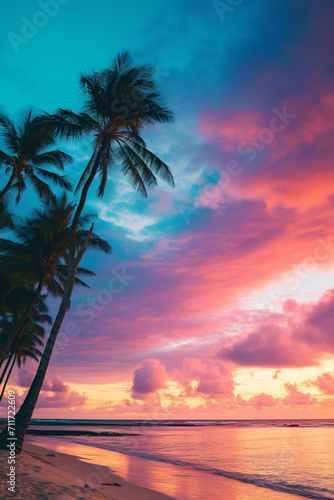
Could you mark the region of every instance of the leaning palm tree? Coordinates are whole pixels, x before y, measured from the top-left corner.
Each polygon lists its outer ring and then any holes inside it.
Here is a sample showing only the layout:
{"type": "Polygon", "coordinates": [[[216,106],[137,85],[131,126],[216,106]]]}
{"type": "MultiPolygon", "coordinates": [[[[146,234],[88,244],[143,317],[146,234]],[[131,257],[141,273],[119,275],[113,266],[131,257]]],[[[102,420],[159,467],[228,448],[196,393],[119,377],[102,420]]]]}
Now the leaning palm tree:
{"type": "MultiPolygon", "coordinates": [[[[24,315],[27,308],[27,303],[29,304],[34,300],[34,305],[31,309],[31,314],[38,315],[40,310],[45,302],[45,295],[39,295],[36,301],[35,296],[35,288],[27,282],[25,276],[19,284],[15,286],[12,283],[12,276],[3,278],[0,274],[0,289],[4,290],[0,303],[0,352],[2,353],[4,344],[8,336],[10,336],[14,325],[20,317],[24,315]]],[[[0,365],[5,357],[1,356],[0,365]]],[[[18,276],[16,272],[14,276],[18,276]]],[[[1,259],[0,263],[3,264],[1,259]]]]}
{"type": "MultiPolygon", "coordinates": [[[[7,338],[12,335],[13,327],[19,318],[25,313],[26,307],[26,302],[30,302],[35,292],[34,287],[30,286],[21,286],[7,296],[6,300],[1,304],[0,315],[0,349],[2,350],[7,338]]],[[[29,315],[22,324],[15,337],[15,341],[29,329],[29,331],[35,331],[35,325],[48,323],[52,325],[52,318],[47,314],[48,310],[48,307],[46,303],[47,294],[44,293],[39,295],[33,306],[29,315]]],[[[9,350],[7,350],[6,356],[0,361],[0,367],[12,346],[12,341],[9,350]]]]}
{"type": "Polygon", "coordinates": [[[66,178],[50,170],[50,168],[55,168],[63,170],[65,162],[72,162],[72,157],[57,149],[48,149],[56,143],[51,133],[42,125],[39,116],[33,117],[32,111],[28,111],[19,125],[16,126],[9,118],[0,113],[0,134],[2,141],[8,149],[7,152],[0,150],[0,167],[5,167],[5,173],[9,174],[9,178],[0,191],[0,201],[4,199],[10,192],[16,191],[16,199],[18,202],[23,192],[29,183],[41,198],[52,198],[53,194],[48,183],[50,182],[64,189],[71,190],[71,185],[66,178]]]}
{"type": "Polygon", "coordinates": [[[50,316],[44,314],[36,316],[32,316],[30,321],[25,324],[12,343],[7,358],[7,362],[0,377],[0,385],[4,380],[2,391],[0,397],[0,403],[15,364],[16,363],[19,369],[23,363],[25,363],[27,358],[34,359],[36,362],[42,356],[42,352],[37,348],[43,346],[42,338],[44,338],[45,330],[42,324],[46,322],[50,323],[52,322],[50,316]]]}
{"type": "Polygon", "coordinates": [[[72,222],[69,250],[69,272],[67,282],[67,291],[60,306],[59,318],[66,312],[72,291],[75,273],[83,254],[76,252],[76,241],[78,225],[91,185],[95,179],[99,177],[98,196],[103,197],[109,175],[116,165],[120,165],[123,173],[135,189],[147,197],[147,188],[156,185],[159,177],[165,180],[169,185],[174,185],[173,175],[167,164],[148,149],[142,135],[143,130],[150,125],[170,122],[173,118],[172,112],[164,105],[154,80],[154,70],[148,66],[134,66],[130,53],[126,52],[117,56],[106,70],[80,76],[80,86],[85,99],[82,112],[76,113],[67,109],[60,109],[53,115],[47,115],[42,119],[42,123],[52,136],[68,139],[87,137],[93,140],[93,152],[75,190],[81,194],[72,222]]]}
{"type": "MultiPolygon", "coordinates": [[[[173,177],[168,165],[148,149],[142,135],[143,130],[148,126],[158,123],[166,123],[172,121],[172,113],[163,103],[154,80],[154,70],[147,66],[134,66],[129,54],[125,53],[116,57],[111,66],[105,70],[81,76],[80,83],[85,100],[83,109],[79,114],[69,110],[60,109],[54,116],[47,115],[42,122],[54,137],[71,138],[87,137],[93,140],[93,152],[77,186],[80,197],[72,222],[69,248],[67,281],[62,300],[48,339],[37,373],[30,389],[16,417],[16,427],[17,435],[16,448],[19,453],[44,380],[57,336],[69,305],[78,267],[86,251],[91,237],[92,227],[84,245],[77,245],[78,225],[90,188],[94,180],[99,176],[98,196],[103,197],[109,175],[118,163],[124,175],[128,178],[134,188],[147,197],[147,188],[156,185],[159,177],[174,185],[173,177]]],[[[0,447],[6,445],[7,429],[0,435],[0,447]]]]}
{"type": "MultiPolygon", "coordinates": [[[[36,362],[42,356],[42,352],[34,345],[37,341],[38,337],[28,336],[23,336],[15,346],[13,346],[13,350],[10,354],[8,361],[11,361],[11,365],[4,380],[2,390],[0,396],[0,402],[1,402],[6,388],[16,362],[19,369],[26,360],[28,358],[34,359],[36,362]]],[[[43,343],[40,344],[43,345],[43,343]]]]}
{"type": "MultiPolygon", "coordinates": [[[[71,227],[70,223],[74,208],[73,203],[68,203],[66,195],[64,194],[58,198],[54,198],[45,206],[44,210],[35,210],[35,216],[26,219],[23,223],[16,225],[15,234],[16,241],[5,239],[0,239],[0,249],[3,261],[20,263],[24,274],[24,278],[35,285],[35,289],[30,298],[23,313],[19,315],[9,335],[5,336],[0,333],[0,343],[1,349],[0,362],[3,360],[18,332],[31,313],[32,309],[44,288],[52,297],[61,297],[66,286],[67,272],[68,249],[71,227]]],[[[88,232],[84,227],[91,219],[91,214],[80,218],[78,225],[77,240],[78,244],[82,244],[86,239],[88,232]]],[[[98,248],[106,252],[110,251],[110,245],[95,234],[92,234],[89,243],[89,248],[98,248]]],[[[85,286],[84,282],[78,278],[78,275],[91,276],[95,273],[84,268],[79,267],[76,274],[75,283],[85,286]]],[[[13,266],[6,266],[2,272],[6,276],[7,269],[12,274],[13,266]]],[[[20,280],[14,278],[16,282],[20,280]]]]}
{"type": "MultiPolygon", "coordinates": [[[[43,212],[36,211],[37,217],[24,226],[23,233],[32,235],[31,240],[24,240],[31,243],[29,253],[19,247],[13,246],[11,242],[2,241],[3,247],[12,250],[14,258],[31,259],[32,267],[29,271],[33,277],[35,264],[40,265],[43,278],[43,283],[42,287],[55,297],[65,295],[66,291],[69,262],[68,254],[69,240],[71,229],[71,218],[74,208],[72,204],[68,205],[65,194],[60,200],[53,200],[54,207],[50,207],[43,212]],[[32,259],[33,251],[41,258],[32,259]],[[37,219],[45,224],[35,224],[37,219]],[[57,211],[61,205],[58,216],[57,211]],[[68,211],[68,216],[64,216],[68,211]]],[[[48,364],[51,355],[50,348],[50,338],[53,347],[52,329],[45,348],[33,383],[24,402],[16,416],[17,430],[17,449],[19,453],[32,414],[31,405],[35,406],[46,372],[45,364],[48,364]]],[[[91,220],[92,215],[86,215],[79,218],[75,250],[81,258],[88,248],[98,249],[110,254],[111,248],[107,242],[93,233],[93,223],[89,231],[83,227],[91,220]]],[[[20,317],[20,329],[12,329],[7,337],[2,334],[2,349],[5,344],[7,349],[12,347],[21,329],[25,325],[29,318],[24,321],[20,317]],[[17,332],[13,339],[13,331],[17,332]]],[[[76,284],[88,286],[76,275],[95,276],[95,273],[77,265],[72,288],[76,284]]],[[[0,437],[0,448],[5,447],[9,428],[5,428],[0,437]]],[[[41,299],[40,294],[36,298],[35,307],[41,299]]],[[[70,304],[70,300],[67,300],[67,308],[70,304]]]]}

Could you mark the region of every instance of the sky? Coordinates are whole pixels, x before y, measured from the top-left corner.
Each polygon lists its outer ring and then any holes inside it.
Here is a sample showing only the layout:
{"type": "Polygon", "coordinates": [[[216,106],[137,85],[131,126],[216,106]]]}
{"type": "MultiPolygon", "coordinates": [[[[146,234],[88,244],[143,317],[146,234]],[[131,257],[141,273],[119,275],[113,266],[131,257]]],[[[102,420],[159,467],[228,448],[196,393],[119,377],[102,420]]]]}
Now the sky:
{"type": "MultiPolygon", "coordinates": [[[[174,123],[152,127],[143,134],[150,148],[172,167],[176,188],[161,183],[145,198],[133,191],[116,166],[110,173],[104,199],[98,199],[93,185],[85,210],[97,214],[96,231],[113,245],[112,257],[90,251],[83,262],[98,274],[89,281],[91,289],[75,289],[71,306],[61,330],[34,417],[45,418],[242,418],[331,418],[334,410],[334,170],[333,166],[334,92],[333,38],[334,6],[332,0],[244,0],[208,1],[172,0],[164,4],[150,0],[120,2],[76,0],[2,1],[0,109],[15,120],[29,107],[51,113],[59,107],[79,111],[83,102],[77,81],[80,73],[105,68],[119,51],[130,50],[136,63],[153,65],[161,93],[176,116],[174,123]]],[[[76,160],[65,172],[75,184],[90,155],[90,142],[71,142],[60,146],[76,160]]],[[[11,383],[21,403],[38,365],[32,361],[13,373],[11,383]]],[[[28,193],[19,209],[25,214],[37,206],[28,193]]]]}

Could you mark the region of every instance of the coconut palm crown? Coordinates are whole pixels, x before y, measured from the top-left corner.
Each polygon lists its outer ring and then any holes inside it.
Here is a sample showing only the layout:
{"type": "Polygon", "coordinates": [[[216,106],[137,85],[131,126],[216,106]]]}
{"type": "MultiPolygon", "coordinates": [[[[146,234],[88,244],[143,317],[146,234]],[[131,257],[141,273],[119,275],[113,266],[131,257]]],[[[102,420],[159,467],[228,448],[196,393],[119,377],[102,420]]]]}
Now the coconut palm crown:
{"type": "Polygon", "coordinates": [[[163,179],[173,186],[174,182],[170,167],[148,149],[145,142],[140,134],[147,125],[170,122],[173,118],[172,113],[164,104],[153,79],[154,71],[150,66],[134,66],[130,54],[126,52],[117,56],[110,66],[105,70],[88,74],[82,74],[80,78],[80,85],[85,100],[82,112],[76,113],[68,109],[60,109],[53,115],[44,116],[44,122],[55,135],[67,138],[76,138],[84,136],[93,138],[93,152],[92,157],[82,175],[77,187],[77,191],[83,187],[92,174],[93,179],[97,173],[99,177],[98,196],[103,197],[110,169],[119,163],[124,174],[128,178],[134,189],[138,190],[147,197],[147,187],[157,184],[157,176],[163,179]]]}
{"type": "Polygon", "coordinates": [[[71,185],[65,176],[60,175],[49,169],[55,168],[60,170],[64,170],[64,164],[73,162],[71,156],[57,149],[48,149],[56,143],[51,133],[41,123],[40,117],[36,116],[34,118],[32,111],[28,111],[23,118],[20,124],[16,125],[6,116],[0,113],[0,134],[1,142],[6,146],[7,151],[0,150],[0,167],[5,168],[5,173],[10,175],[7,183],[0,189],[0,200],[7,198],[9,193],[16,192],[16,202],[20,200],[22,194],[29,184],[35,190],[39,197],[50,199],[54,196],[49,185],[50,182],[57,186],[67,190],[71,190],[71,185]]]}

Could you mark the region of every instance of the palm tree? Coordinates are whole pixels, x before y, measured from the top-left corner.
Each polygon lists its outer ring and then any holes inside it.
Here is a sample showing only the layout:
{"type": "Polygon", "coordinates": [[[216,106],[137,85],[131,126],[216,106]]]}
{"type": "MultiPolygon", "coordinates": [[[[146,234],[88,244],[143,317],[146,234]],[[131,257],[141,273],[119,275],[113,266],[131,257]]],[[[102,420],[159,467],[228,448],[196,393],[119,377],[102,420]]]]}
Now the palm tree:
{"type": "MultiPolygon", "coordinates": [[[[98,196],[103,197],[109,173],[116,163],[120,163],[122,171],[136,190],[147,196],[147,187],[157,184],[157,176],[167,181],[170,185],[174,185],[173,177],[168,165],[149,150],[140,134],[146,126],[158,123],[166,123],[171,121],[173,117],[172,113],[163,103],[153,79],[154,70],[147,66],[134,66],[131,56],[126,52],[117,56],[108,69],[81,76],[80,85],[85,99],[83,111],[77,114],[70,110],[59,109],[55,114],[45,116],[42,123],[53,136],[65,138],[91,137],[93,141],[93,152],[75,191],[82,189],[79,203],[73,221],[73,234],[85,203],[88,191],[94,179],[99,176],[98,196]]],[[[74,247],[69,254],[74,257],[74,247]]]]}
{"type": "MultiPolygon", "coordinates": [[[[36,211],[35,219],[28,220],[26,225],[19,229],[19,233],[29,247],[30,253],[24,248],[14,245],[10,242],[2,240],[3,248],[13,250],[13,257],[25,258],[32,263],[31,276],[33,276],[35,267],[41,266],[43,278],[43,286],[49,293],[55,296],[59,296],[66,293],[66,284],[68,261],[68,250],[71,227],[70,221],[74,208],[73,204],[68,205],[65,194],[60,200],[53,200],[53,205],[42,212],[36,211]],[[37,220],[42,220],[43,224],[36,224],[37,220]],[[31,237],[27,238],[28,233],[31,237]]],[[[79,218],[76,245],[76,250],[81,257],[81,259],[87,248],[98,249],[107,253],[111,253],[111,246],[93,232],[93,224],[88,232],[84,227],[91,218],[91,214],[79,218]]],[[[35,406],[45,375],[46,369],[44,369],[45,362],[50,360],[49,346],[52,339],[52,329],[42,356],[38,370],[27,397],[16,417],[16,423],[21,424],[17,426],[18,451],[20,451],[28,424],[23,426],[21,422],[26,420],[25,404],[29,400],[28,396],[35,387],[37,383],[41,381],[36,397],[35,406]]],[[[73,284],[78,284],[82,286],[88,286],[76,275],[92,276],[96,274],[85,268],[77,266],[73,284]]],[[[27,320],[23,321],[20,317],[20,327],[13,338],[14,329],[10,331],[10,340],[3,334],[3,345],[7,346],[7,353],[9,347],[13,345],[18,333],[27,320]]],[[[6,445],[7,428],[0,434],[0,448],[6,445]]],[[[36,298],[35,306],[41,298],[40,294],[36,298]]],[[[69,300],[67,306],[71,305],[69,300]]]]}
{"type": "Polygon", "coordinates": [[[79,220],[90,188],[95,178],[99,176],[98,196],[103,197],[110,170],[119,162],[122,172],[129,180],[134,188],[147,197],[147,187],[157,184],[157,176],[174,185],[173,176],[167,164],[148,149],[141,135],[145,127],[158,123],[166,123],[172,121],[173,117],[172,113],[164,104],[153,79],[154,70],[147,66],[134,66],[130,54],[126,52],[117,56],[109,67],[105,70],[81,76],[80,84],[85,100],[83,110],[78,113],[68,110],[60,109],[53,115],[47,115],[42,119],[42,123],[53,137],[67,138],[90,137],[93,141],[93,152],[76,188],[76,192],[82,192],[72,222],[69,252],[69,272],[67,282],[67,291],[60,306],[60,316],[65,312],[68,306],[65,302],[70,300],[72,283],[81,258],[76,251],[76,239],[79,220]]]}
{"type": "MultiPolygon", "coordinates": [[[[0,385],[2,382],[14,356],[14,359],[6,378],[3,389],[4,390],[16,360],[19,367],[21,366],[21,360],[25,362],[25,358],[28,356],[35,359],[34,355],[41,355],[40,351],[35,347],[43,345],[41,340],[44,336],[45,331],[43,326],[45,323],[52,324],[52,318],[47,314],[48,308],[45,302],[45,295],[39,297],[29,317],[22,326],[14,340],[11,344],[10,349],[7,355],[7,361],[0,377],[0,385]]],[[[14,314],[3,315],[3,319],[0,322],[1,333],[3,337],[10,334],[15,318],[14,314]]],[[[24,309],[23,297],[28,297],[32,292],[26,287],[23,294],[15,293],[13,298],[16,303],[15,307],[17,314],[24,309]]],[[[4,364],[5,359],[0,363],[0,367],[4,364]]],[[[0,400],[1,402],[2,394],[0,400]]]]}
{"type": "MultiPolygon", "coordinates": [[[[0,333],[0,339],[2,350],[0,357],[0,362],[4,359],[12,342],[20,329],[29,316],[43,288],[53,297],[61,297],[66,284],[67,272],[68,249],[71,226],[70,222],[75,205],[68,203],[65,193],[60,198],[55,198],[45,205],[44,211],[36,210],[34,216],[26,219],[23,223],[16,226],[15,233],[16,241],[0,239],[0,250],[9,261],[19,262],[25,278],[30,283],[35,283],[36,287],[30,299],[26,301],[27,305],[25,310],[17,319],[9,335],[5,336],[0,333]]],[[[89,231],[84,229],[84,225],[91,221],[92,215],[86,215],[85,217],[81,217],[78,224],[77,241],[80,246],[85,240],[89,231]]],[[[106,252],[110,252],[110,245],[93,233],[89,243],[89,248],[98,248],[106,252]]],[[[84,282],[77,277],[79,275],[91,276],[95,273],[79,266],[74,283],[87,287],[84,282]]],[[[12,272],[12,267],[8,266],[9,271],[12,272]]]]}
{"type": "MultiPolygon", "coordinates": [[[[69,246],[67,281],[61,303],[50,333],[38,370],[29,392],[16,417],[16,430],[17,434],[16,451],[20,453],[25,435],[41,389],[59,330],[69,305],[78,267],[87,249],[93,229],[92,225],[84,245],[78,246],[77,242],[79,222],[89,190],[95,178],[99,176],[98,196],[103,197],[110,170],[119,162],[123,173],[128,178],[134,188],[147,197],[147,187],[157,184],[157,177],[164,178],[170,185],[174,185],[173,176],[168,166],[152,152],[147,147],[141,135],[145,127],[157,123],[166,123],[172,121],[172,113],[163,103],[153,78],[154,70],[147,66],[134,66],[129,54],[125,53],[117,56],[108,69],[81,76],[80,83],[85,99],[83,111],[77,114],[70,110],[60,109],[54,116],[48,115],[41,121],[54,137],[72,138],[89,137],[93,139],[93,153],[81,177],[76,191],[80,193],[79,203],[73,216],[69,246]]],[[[0,437],[0,448],[6,445],[7,431],[5,428],[0,437]]]]}
{"type": "MultiPolygon", "coordinates": [[[[44,303],[45,295],[39,295],[36,301],[34,298],[35,289],[31,284],[27,283],[27,279],[24,275],[22,279],[18,278],[18,283],[13,283],[13,276],[14,280],[18,275],[17,270],[13,275],[7,276],[0,275],[0,289],[7,290],[2,296],[0,302],[0,344],[1,352],[8,336],[10,336],[13,326],[18,319],[24,315],[27,307],[27,303],[30,304],[34,299],[34,306],[32,307],[31,314],[38,315],[43,303],[44,303]]],[[[3,355],[0,364],[4,358],[3,355]]],[[[2,258],[0,261],[3,264],[2,258]]]]}
{"type": "Polygon", "coordinates": [[[45,330],[41,324],[48,322],[49,324],[52,322],[51,317],[45,314],[39,314],[37,317],[33,315],[30,321],[25,324],[12,343],[7,358],[7,362],[0,377],[0,384],[4,381],[2,390],[0,397],[0,401],[1,401],[10,376],[16,362],[19,369],[23,363],[25,363],[27,358],[31,358],[38,362],[38,358],[42,356],[42,353],[37,346],[43,346],[42,338],[44,338],[45,330]],[[7,376],[4,380],[7,371],[8,370],[7,376]],[[12,363],[10,367],[8,366],[12,363]]]}
{"type": "Polygon", "coordinates": [[[2,140],[8,149],[8,153],[0,149],[0,164],[10,176],[7,182],[0,192],[0,202],[8,195],[10,190],[17,192],[16,200],[19,201],[22,193],[27,188],[27,180],[41,198],[52,198],[53,194],[48,184],[50,182],[67,190],[71,190],[71,185],[64,176],[62,176],[49,170],[50,167],[63,170],[65,162],[72,162],[72,158],[68,155],[57,149],[47,149],[54,145],[55,141],[50,132],[42,125],[39,116],[33,117],[32,111],[28,111],[19,125],[17,127],[6,115],[0,114],[0,132],[2,140]]]}

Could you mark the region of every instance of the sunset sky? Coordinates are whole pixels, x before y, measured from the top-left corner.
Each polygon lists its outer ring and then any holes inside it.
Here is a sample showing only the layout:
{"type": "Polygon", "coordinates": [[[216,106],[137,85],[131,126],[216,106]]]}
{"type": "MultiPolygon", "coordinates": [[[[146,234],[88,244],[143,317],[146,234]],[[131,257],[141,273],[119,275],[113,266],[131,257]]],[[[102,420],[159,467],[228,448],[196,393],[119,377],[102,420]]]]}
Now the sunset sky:
{"type": "MultiPolygon", "coordinates": [[[[334,4],[332,0],[250,0],[227,2],[172,0],[165,4],[151,0],[121,2],[73,0],[59,0],[44,24],[37,14],[47,2],[9,1],[1,17],[1,111],[15,119],[29,106],[51,113],[60,107],[79,111],[82,101],[78,85],[79,72],[103,69],[119,51],[130,50],[136,63],[154,65],[162,94],[175,115],[175,123],[148,129],[145,134],[149,147],[171,166],[177,186],[173,189],[162,183],[145,198],[133,191],[116,167],[111,173],[104,198],[100,199],[91,191],[87,210],[98,215],[95,230],[113,245],[113,256],[90,252],[83,262],[98,275],[89,281],[91,290],[77,289],[60,335],[34,417],[57,418],[330,418],[334,409],[334,81],[334,4]],[[29,20],[44,25],[32,31],[29,20]]],[[[60,146],[76,160],[66,173],[76,183],[91,153],[89,142],[72,142],[60,146]]],[[[38,366],[32,361],[14,374],[12,384],[22,399],[38,366]]],[[[35,207],[28,193],[20,209],[24,215],[35,207]]]]}

